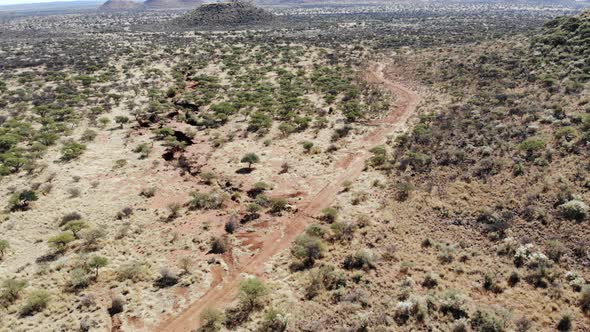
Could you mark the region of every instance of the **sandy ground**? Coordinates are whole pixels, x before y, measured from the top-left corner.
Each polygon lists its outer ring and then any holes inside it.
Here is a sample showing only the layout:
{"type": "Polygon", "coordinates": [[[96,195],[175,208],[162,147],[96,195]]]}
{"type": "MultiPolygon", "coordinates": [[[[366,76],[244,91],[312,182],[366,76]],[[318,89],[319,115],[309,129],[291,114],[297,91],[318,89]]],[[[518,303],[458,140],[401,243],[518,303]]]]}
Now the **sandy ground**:
{"type": "MultiPolygon", "coordinates": [[[[320,190],[306,196],[300,210],[293,214],[274,222],[282,225],[272,232],[262,233],[255,233],[250,237],[250,241],[257,243],[258,251],[238,264],[234,264],[224,277],[223,281],[207,291],[203,297],[193,303],[178,316],[172,316],[151,330],[158,331],[191,331],[199,326],[199,315],[205,308],[222,307],[233,301],[237,293],[238,285],[245,275],[255,275],[263,277],[268,268],[267,264],[278,254],[289,248],[291,244],[324,208],[329,207],[342,189],[344,182],[357,179],[361,174],[365,166],[365,162],[371,157],[370,148],[385,143],[387,136],[400,132],[418,104],[418,96],[402,85],[388,80],[383,73],[383,65],[374,65],[369,72],[367,78],[371,83],[380,84],[398,97],[397,103],[392,108],[388,116],[374,123],[376,127],[360,140],[359,144],[350,148],[345,154],[344,158],[336,162],[334,171],[335,177],[325,185],[320,185],[320,190]]],[[[316,189],[319,181],[314,181],[316,189]]]]}

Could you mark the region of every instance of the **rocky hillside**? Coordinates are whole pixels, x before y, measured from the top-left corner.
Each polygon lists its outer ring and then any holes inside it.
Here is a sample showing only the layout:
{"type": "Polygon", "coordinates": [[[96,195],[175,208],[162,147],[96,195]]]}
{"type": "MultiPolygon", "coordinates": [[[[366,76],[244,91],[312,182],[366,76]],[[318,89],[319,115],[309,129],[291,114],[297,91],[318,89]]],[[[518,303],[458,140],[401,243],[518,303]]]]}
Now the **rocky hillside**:
{"type": "Polygon", "coordinates": [[[148,0],[144,2],[144,6],[148,8],[194,8],[204,3],[202,0],[148,0]]]}
{"type": "Polygon", "coordinates": [[[179,20],[183,25],[194,26],[229,27],[266,24],[274,20],[275,16],[269,12],[263,9],[248,3],[239,1],[230,1],[232,2],[215,3],[202,5],[179,20]]]}

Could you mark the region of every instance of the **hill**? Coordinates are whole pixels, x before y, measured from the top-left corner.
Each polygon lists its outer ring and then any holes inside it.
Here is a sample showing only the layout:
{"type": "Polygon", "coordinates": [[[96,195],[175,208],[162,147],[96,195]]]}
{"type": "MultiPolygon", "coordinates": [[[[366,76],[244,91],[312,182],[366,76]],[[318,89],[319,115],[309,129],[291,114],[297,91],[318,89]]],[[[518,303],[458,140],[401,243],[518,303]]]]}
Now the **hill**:
{"type": "Polygon", "coordinates": [[[248,3],[237,1],[207,4],[199,7],[180,19],[182,24],[192,26],[220,26],[229,27],[264,24],[272,21],[276,18],[272,13],[248,3]]]}
{"type": "Polygon", "coordinates": [[[106,11],[123,10],[132,10],[141,8],[142,4],[131,0],[109,0],[103,4],[99,9],[100,10],[106,11]]]}
{"type": "Polygon", "coordinates": [[[204,3],[202,0],[148,0],[144,2],[144,6],[150,8],[193,8],[204,3]]]}

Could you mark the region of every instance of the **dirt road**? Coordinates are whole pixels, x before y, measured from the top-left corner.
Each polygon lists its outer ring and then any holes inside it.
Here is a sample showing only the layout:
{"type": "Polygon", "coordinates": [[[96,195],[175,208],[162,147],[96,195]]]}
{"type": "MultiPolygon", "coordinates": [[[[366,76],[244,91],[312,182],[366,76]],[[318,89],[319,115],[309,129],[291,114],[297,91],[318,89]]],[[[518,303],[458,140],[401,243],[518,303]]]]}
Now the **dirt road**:
{"type": "Polygon", "coordinates": [[[419,99],[417,94],[400,84],[387,79],[383,71],[384,65],[372,65],[367,72],[366,77],[367,81],[376,84],[380,84],[397,96],[397,101],[387,116],[373,123],[375,127],[362,141],[362,148],[355,152],[343,163],[337,162],[339,173],[337,178],[308,200],[308,204],[294,214],[281,221],[283,228],[261,236],[257,241],[261,242],[260,250],[250,257],[241,261],[228,271],[221,282],[209,290],[198,300],[193,303],[177,316],[165,320],[153,331],[186,332],[193,331],[199,327],[199,317],[202,311],[207,308],[222,308],[236,298],[238,288],[244,274],[255,275],[264,277],[265,264],[271,260],[273,256],[290,247],[293,241],[314,221],[312,217],[317,215],[325,208],[331,206],[337,195],[341,191],[344,182],[354,180],[360,176],[364,168],[366,160],[372,156],[370,149],[385,142],[386,138],[403,128],[415,109],[419,99]]]}

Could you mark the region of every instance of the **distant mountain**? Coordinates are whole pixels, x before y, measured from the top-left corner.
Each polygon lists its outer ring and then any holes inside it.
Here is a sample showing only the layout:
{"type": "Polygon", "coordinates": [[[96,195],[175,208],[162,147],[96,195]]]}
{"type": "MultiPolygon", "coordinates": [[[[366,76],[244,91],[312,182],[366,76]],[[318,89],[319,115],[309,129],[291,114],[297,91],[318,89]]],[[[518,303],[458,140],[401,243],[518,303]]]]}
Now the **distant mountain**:
{"type": "Polygon", "coordinates": [[[103,4],[99,9],[105,11],[131,10],[133,10],[138,9],[142,7],[141,3],[130,0],[109,0],[103,4]]]}
{"type": "Polygon", "coordinates": [[[204,3],[202,0],[146,0],[143,5],[148,8],[194,8],[204,3]]]}
{"type": "Polygon", "coordinates": [[[234,0],[229,2],[214,3],[202,5],[189,13],[180,19],[181,24],[191,26],[201,26],[232,27],[250,25],[257,25],[272,22],[276,17],[271,13],[261,8],[255,6],[248,2],[234,0]]]}

